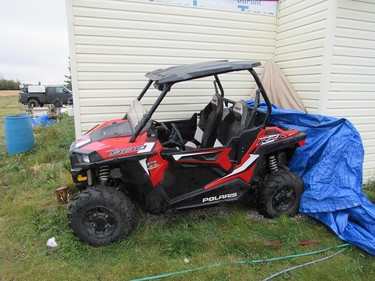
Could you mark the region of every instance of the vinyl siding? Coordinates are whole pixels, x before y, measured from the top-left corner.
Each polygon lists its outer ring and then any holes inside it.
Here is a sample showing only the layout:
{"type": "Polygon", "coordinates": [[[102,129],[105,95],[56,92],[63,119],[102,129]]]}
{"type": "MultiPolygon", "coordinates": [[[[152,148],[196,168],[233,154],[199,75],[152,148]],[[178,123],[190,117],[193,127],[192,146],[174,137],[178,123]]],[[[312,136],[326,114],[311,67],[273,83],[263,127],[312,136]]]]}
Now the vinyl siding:
{"type": "MultiPolygon", "coordinates": [[[[145,73],[157,69],[175,65],[222,59],[237,60],[252,60],[264,62],[273,57],[275,45],[276,17],[241,12],[152,3],[148,1],[66,0],[68,13],[68,21],[71,45],[72,74],[76,106],[76,134],[80,135],[98,123],[111,119],[122,117],[131,101],[138,95],[146,83],[145,73]]],[[[176,86],[174,91],[165,99],[155,115],[157,119],[175,119],[188,117],[208,103],[214,92],[212,81],[206,80],[190,82],[176,86]]],[[[223,76],[222,81],[226,91],[226,96],[234,100],[247,99],[254,86],[248,75],[237,73],[223,76]]],[[[141,100],[149,108],[156,98],[158,92],[154,91],[152,95],[141,100]]],[[[262,73],[260,67],[257,73],[262,73]]]]}
{"type": "Polygon", "coordinates": [[[375,1],[338,0],[338,5],[333,52],[332,63],[327,109],[327,114],[338,117],[344,117],[350,120],[360,132],[365,148],[364,173],[364,179],[366,180],[375,175],[375,62],[375,1]]]}
{"type": "Polygon", "coordinates": [[[365,150],[364,169],[364,182],[375,175],[375,33],[375,2],[367,0],[315,0],[311,1],[281,0],[279,6],[276,40],[275,60],[296,89],[303,101],[309,113],[317,113],[350,120],[361,134],[365,150]]]}
{"type": "Polygon", "coordinates": [[[281,0],[279,3],[276,40],[275,61],[290,81],[296,90],[306,107],[309,113],[319,113],[319,103],[325,43],[328,6],[327,0],[281,0]]]}

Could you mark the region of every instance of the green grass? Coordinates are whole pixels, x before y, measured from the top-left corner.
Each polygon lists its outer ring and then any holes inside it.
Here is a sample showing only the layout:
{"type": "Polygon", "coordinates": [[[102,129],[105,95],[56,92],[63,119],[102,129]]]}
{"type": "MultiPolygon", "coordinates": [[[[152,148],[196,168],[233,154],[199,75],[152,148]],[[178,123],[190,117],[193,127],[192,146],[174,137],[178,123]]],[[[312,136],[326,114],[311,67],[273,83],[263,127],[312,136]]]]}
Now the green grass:
{"type": "MultiPolygon", "coordinates": [[[[322,224],[303,215],[294,218],[282,217],[272,220],[258,216],[254,208],[245,203],[228,206],[163,215],[149,215],[137,205],[137,226],[129,238],[116,244],[95,248],[81,242],[74,236],[68,226],[67,217],[67,206],[58,205],[53,192],[55,188],[65,185],[73,187],[69,172],[68,148],[74,138],[73,119],[65,118],[54,126],[35,129],[36,146],[28,152],[11,156],[6,154],[4,131],[0,131],[1,144],[0,181],[0,280],[126,280],[176,271],[217,263],[227,263],[244,260],[262,259],[312,251],[344,243],[322,224]],[[56,237],[58,248],[46,248],[46,240],[52,236],[56,237]],[[315,241],[312,245],[300,246],[299,242],[304,240],[315,241]],[[189,259],[189,263],[184,262],[185,257],[189,259]]],[[[375,258],[351,245],[344,253],[324,262],[295,270],[278,278],[279,280],[371,280],[375,273],[375,258]]],[[[259,280],[283,269],[323,257],[334,252],[334,250],[314,256],[297,258],[275,262],[239,265],[227,265],[170,277],[166,280],[259,280]]],[[[1,124],[3,128],[3,116],[20,113],[20,106],[17,102],[17,96],[5,96],[0,96],[1,124]]],[[[371,182],[363,188],[373,202],[375,198],[375,183],[371,182]]]]}

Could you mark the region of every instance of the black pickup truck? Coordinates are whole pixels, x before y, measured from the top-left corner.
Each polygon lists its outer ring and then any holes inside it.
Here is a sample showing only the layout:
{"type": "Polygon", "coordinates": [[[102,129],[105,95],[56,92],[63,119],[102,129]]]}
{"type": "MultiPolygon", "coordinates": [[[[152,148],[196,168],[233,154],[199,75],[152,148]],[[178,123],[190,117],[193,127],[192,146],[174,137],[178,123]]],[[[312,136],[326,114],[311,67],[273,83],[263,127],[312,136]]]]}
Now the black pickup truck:
{"type": "Polygon", "coordinates": [[[19,102],[26,105],[30,108],[41,106],[45,104],[52,104],[56,107],[61,107],[65,104],[68,104],[72,102],[72,92],[68,89],[63,86],[47,86],[39,85],[37,86],[26,86],[21,88],[19,95],[19,102]]]}

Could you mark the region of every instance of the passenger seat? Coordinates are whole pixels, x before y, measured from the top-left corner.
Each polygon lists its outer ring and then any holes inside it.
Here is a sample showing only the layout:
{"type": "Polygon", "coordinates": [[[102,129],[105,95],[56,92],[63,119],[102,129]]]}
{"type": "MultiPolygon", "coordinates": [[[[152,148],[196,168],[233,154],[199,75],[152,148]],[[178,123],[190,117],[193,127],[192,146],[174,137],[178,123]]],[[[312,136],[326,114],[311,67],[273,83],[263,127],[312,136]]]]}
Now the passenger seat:
{"type": "Polygon", "coordinates": [[[224,119],[218,130],[218,139],[224,146],[228,145],[233,138],[240,135],[243,131],[247,129],[249,124],[250,118],[250,113],[247,105],[245,101],[241,100],[241,101],[236,102],[227,115],[224,119]]]}

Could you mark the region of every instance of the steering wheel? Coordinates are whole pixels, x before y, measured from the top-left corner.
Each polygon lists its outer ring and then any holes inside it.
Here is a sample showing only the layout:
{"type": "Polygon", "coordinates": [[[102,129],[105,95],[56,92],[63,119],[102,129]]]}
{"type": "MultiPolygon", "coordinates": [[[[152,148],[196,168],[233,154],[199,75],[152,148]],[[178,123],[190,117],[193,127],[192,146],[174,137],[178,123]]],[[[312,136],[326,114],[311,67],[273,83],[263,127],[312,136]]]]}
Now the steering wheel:
{"type": "Polygon", "coordinates": [[[168,141],[163,143],[162,146],[171,144],[175,145],[183,150],[185,150],[185,146],[184,141],[175,123],[171,123],[172,130],[168,141]]]}

